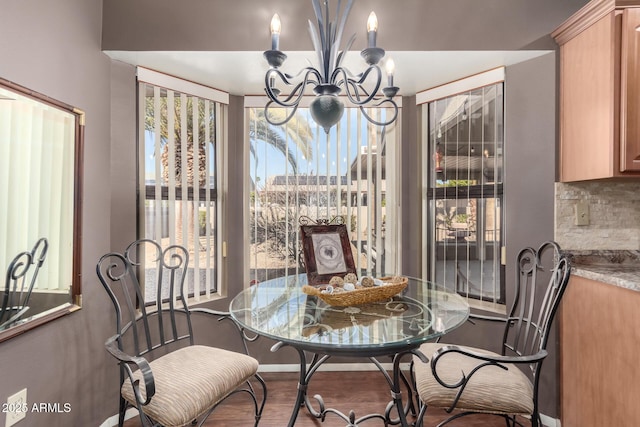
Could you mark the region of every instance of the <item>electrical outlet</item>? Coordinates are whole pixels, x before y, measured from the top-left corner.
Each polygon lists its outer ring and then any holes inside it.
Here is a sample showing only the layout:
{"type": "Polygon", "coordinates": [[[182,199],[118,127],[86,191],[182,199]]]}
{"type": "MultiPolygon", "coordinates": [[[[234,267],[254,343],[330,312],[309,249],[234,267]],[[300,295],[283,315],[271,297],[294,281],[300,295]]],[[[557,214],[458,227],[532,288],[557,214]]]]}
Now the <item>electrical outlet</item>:
{"type": "Polygon", "coordinates": [[[575,204],[575,225],[580,226],[584,226],[589,225],[590,221],[589,212],[589,206],[588,202],[584,201],[580,201],[575,204]]]}
{"type": "Polygon", "coordinates": [[[6,420],[5,427],[9,427],[15,424],[26,417],[26,413],[28,408],[27,401],[27,390],[26,388],[8,397],[6,405],[3,409],[6,415],[6,420]]]}

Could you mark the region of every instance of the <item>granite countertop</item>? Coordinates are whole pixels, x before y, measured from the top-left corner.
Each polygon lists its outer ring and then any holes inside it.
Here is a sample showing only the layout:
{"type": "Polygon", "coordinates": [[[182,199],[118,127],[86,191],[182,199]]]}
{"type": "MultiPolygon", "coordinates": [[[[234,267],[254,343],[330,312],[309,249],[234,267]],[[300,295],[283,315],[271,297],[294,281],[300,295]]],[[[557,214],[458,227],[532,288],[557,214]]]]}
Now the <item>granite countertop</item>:
{"type": "Polygon", "coordinates": [[[589,279],[633,290],[640,291],[640,251],[630,251],[601,250],[597,251],[566,251],[571,255],[572,269],[572,274],[589,279]]]}

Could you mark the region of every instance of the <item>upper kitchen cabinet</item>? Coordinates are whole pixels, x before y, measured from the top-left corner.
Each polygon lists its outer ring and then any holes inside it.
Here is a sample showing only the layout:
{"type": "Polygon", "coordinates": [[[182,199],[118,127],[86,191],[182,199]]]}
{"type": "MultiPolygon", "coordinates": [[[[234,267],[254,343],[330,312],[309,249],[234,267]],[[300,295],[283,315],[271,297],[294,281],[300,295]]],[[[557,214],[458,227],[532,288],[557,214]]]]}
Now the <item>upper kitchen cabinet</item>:
{"type": "Polygon", "coordinates": [[[595,0],[590,2],[551,34],[560,47],[560,180],[564,182],[598,179],[631,177],[640,178],[640,39],[640,0],[595,0]]]}

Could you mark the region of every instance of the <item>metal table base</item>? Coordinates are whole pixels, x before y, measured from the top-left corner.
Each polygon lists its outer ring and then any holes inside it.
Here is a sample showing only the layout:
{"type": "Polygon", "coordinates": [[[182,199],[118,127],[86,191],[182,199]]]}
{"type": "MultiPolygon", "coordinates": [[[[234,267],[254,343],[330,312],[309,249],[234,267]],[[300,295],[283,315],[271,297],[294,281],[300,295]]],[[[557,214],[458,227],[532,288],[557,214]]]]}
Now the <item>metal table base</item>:
{"type": "Polygon", "coordinates": [[[300,358],[299,377],[297,389],[297,395],[289,422],[287,427],[294,427],[300,410],[304,406],[311,415],[323,422],[328,414],[333,414],[347,422],[346,427],[359,427],[366,421],[374,419],[380,419],[387,426],[399,425],[405,427],[409,427],[415,425],[406,419],[409,414],[415,417],[416,413],[412,386],[400,369],[400,361],[407,355],[414,354],[426,361],[425,356],[416,349],[410,349],[399,353],[388,355],[392,358],[393,370],[391,376],[376,357],[367,357],[383,375],[389,386],[391,398],[385,409],[384,413],[372,413],[357,417],[353,409],[347,414],[337,409],[326,407],[324,400],[320,394],[312,396],[319,408],[314,409],[313,402],[307,394],[308,386],[313,376],[324,363],[330,359],[332,355],[314,353],[307,365],[307,351],[279,341],[270,350],[274,352],[285,346],[291,346],[296,350],[300,358]],[[408,396],[407,404],[403,406],[401,386],[406,388],[408,396]],[[398,416],[394,418],[391,413],[397,410],[398,416]]]}

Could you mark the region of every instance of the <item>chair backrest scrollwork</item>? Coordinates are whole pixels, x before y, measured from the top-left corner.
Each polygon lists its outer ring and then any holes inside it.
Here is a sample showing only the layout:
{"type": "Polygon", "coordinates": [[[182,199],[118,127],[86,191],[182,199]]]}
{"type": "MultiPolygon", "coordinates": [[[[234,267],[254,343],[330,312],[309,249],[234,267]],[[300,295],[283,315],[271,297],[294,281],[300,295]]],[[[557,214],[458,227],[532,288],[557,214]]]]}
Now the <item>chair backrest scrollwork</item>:
{"type": "Polygon", "coordinates": [[[563,254],[556,242],[545,242],[537,250],[529,247],[521,250],[517,258],[517,270],[515,296],[504,331],[503,344],[503,354],[530,355],[546,348],[552,323],[569,280],[571,267],[567,255],[563,254]]]}
{"type": "Polygon", "coordinates": [[[139,356],[146,354],[166,345],[183,341],[193,344],[192,324],[185,294],[185,278],[188,273],[189,257],[188,251],[183,246],[173,245],[163,249],[157,242],[147,239],[141,239],[130,244],[123,253],[111,252],[101,257],[96,268],[97,274],[112,302],[116,313],[116,331],[118,335],[118,344],[121,350],[126,350],[139,356]]]}
{"type": "Polygon", "coordinates": [[[5,279],[5,287],[2,299],[2,305],[0,309],[0,328],[4,328],[17,322],[27,314],[29,309],[29,301],[37,279],[39,271],[45,261],[48,249],[48,242],[46,238],[40,238],[36,243],[31,251],[22,252],[17,255],[8,266],[5,279]]]}

